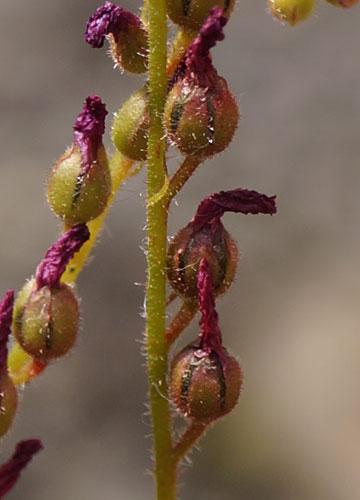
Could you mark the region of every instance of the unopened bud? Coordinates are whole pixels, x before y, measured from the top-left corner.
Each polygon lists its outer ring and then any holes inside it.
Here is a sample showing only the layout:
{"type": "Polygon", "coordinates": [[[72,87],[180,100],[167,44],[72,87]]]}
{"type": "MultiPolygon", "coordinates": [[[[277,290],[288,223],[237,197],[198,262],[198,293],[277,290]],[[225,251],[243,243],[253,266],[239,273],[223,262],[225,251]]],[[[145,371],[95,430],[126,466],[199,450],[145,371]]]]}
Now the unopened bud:
{"type": "Polygon", "coordinates": [[[148,53],[148,33],[140,18],[132,13],[110,2],[106,1],[104,6],[98,8],[95,14],[89,19],[85,35],[85,41],[95,48],[99,48],[103,46],[105,37],[108,37],[110,45],[110,53],[116,65],[132,73],[143,73],[147,71],[148,53]]]}
{"type": "Polygon", "coordinates": [[[236,244],[224,227],[220,219],[225,212],[230,211],[246,214],[276,214],[275,197],[271,197],[252,191],[239,189],[211,194],[202,200],[192,221],[177,233],[169,245],[167,255],[167,274],[169,282],[175,291],[186,299],[192,301],[197,300],[197,277],[200,262],[202,258],[206,259],[212,271],[213,276],[215,297],[222,294],[230,287],[235,275],[238,258],[238,253],[236,244]]]}
{"type": "Polygon", "coordinates": [[[185,155],[193,155],[201,157],[209,157],[224,150],[230,143],[236,130],[239,117],[238,108],[234,97],[230,91],[224,78],[218,76],[216,71],[212,64],[210,50],[218,41],[224,39],[223,28],[227,21],[220,7],[214,7],[210,12],[210,16],[204,23],[198,35],[189,47],[184,63],[185,69],[183,79],[178,79],[170,92],[166,102],[164,116],[168,137],[179,149],[185,155]]]}
{"type": "Polygon", "coordinates": [[[74,225],[90,221],[102,213],[106,206],[111,192],[111,180],[106,153],[102,141],[105,125],[105,117],[107,112],[99,97],[93,95],[88,97],[80,114],[74,126],[74,142],[72,148],[63,155],[54,167],[47,188],[47,196],[49,204],[53,211],[65,222],[70,225],[74,225]]]}
{"type": "Polygon", "coordinates": [[[123,154],[134,161],[145,161],[147,154],[147,147],[149,120],[148,99],[147,87],[145,86],[138,91],[131,95],[118,112],[114,120],[112,130],[112,136],[115,147],[123,154]]]}
{"type": "Polygon", "coordinates": [[[59,282],[67,264],[75,253],[89,237],[89,233],[85,225],[80,225],[70,229],[55,243],[49,249],[45,257],[36,270],[35,278],[27,282],[21,290],[15,303],[13,325],[13,332],[19,344],[28,354],[41,361],[46,362],[51,359],[59,357],[67,353],[73,345],[77,336],[79,321],[79,313],[77,300],[70,286],[59,282]]]}
{"type": "Polygon", "coordinates": [[[197,32],[209,15],[211,8],[217,6],[223,9],[225,17],[230,17],[234,7],[235,1],[236,0],[167,0],[167,9],[168,15],[173,22],[178,25],[187,30],[197,32]]]}
{"type": "Polygon", "coordinates": [[[282,22],[287,23],[293,26],[305,20],[310,17],[313,13],[315,8],[315,0],[268,0],[269,9],[273,16],[278,19],[282,22]]]}

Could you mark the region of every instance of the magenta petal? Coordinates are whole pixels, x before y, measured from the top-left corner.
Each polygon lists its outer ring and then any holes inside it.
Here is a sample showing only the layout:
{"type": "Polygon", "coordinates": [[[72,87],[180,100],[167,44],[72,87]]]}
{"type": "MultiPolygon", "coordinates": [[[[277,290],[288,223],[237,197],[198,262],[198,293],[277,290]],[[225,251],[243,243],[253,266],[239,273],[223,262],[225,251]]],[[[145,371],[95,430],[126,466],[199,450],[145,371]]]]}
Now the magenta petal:
{"type": "Polygon", "coordinates": [[[221,331],[219,325],[218,314],[215,309],[214,288],[213,278],[211,269],[206,259],[202,258],[200,264],[197,279],[198,294],[199,308],[202,316],[200,322],[201,331],[200,338],[200,348],[208,354],[212,351],[214,351],[220,355],[223,352],[221,331]]]}
{"type": "Polygon", "coordinates": [[[91,95],[86,98],[83,108],[78,117],[74,125],[74,144],[79,147],[81,154],[81,168],[80,175],[84,175],[96,159],[98,150],[102,145],[102,139],[105,129],[105,119],[107,112],[105,105],[97,95],[91,95]]]}
{"type": "Polygon", "coordinates": [[[90,18],[87,24],[85,35],[85,41],[90,44],[94,48],[101,48],[104,43],[105,36],[111,33],[116,41],[120,32],[127,32],[129,25],[139,26],[142,24],[138,16],[125,9],[107,1],[106,0],[104,6],[99,7],[95,13],[90,18]]]}
{"type": "Polygon", "coordinates": [[[275,202],[276,196],[269,197],[253,190],[239,189],[224,191],[212,194],[203,199],[199,205],[196,213],[191,222],[194,233],[201,229],[205,225],[220,219],[224,213],[229,211],[234,212],[239,212],[243,214],[268,214],[272,215],[276,213],[276,206],[275,202]]]}
{"type": "Polygon", "coordinates": [[[226,24],[228,20],[220,7],[213,7],[210,12],[209,16],[204,23],[198,35],[190,45],[187,52],[186,64],[187,70],[187,77],[191,79],[195,78],[201,85],[205,86],[209,85],[214,77],[217,73],[212,64],[211,60],[210,49],[216,45],[216,42],[224,39],[223,28],[226,24]]]}
{"type": "Polygon", "coordinates": [[[32,440],[27,440],[17,443],[15,451],[10,460],[0,467],[0,498],[3,498],[15,485],[19,477],[21,472],[27,465],[35,454],[43,448],[41,441],[37,439],[30,439],[32,440]]]}
{"type": "Polygon", "coordinates": [[[79,251],[83,244],[89,239],[90,235],[88,228],[85,224],[80,224],[71,228],[62,235],[48,250],[44,258],[37,268],[35,276],[38,289],[44,286],[48,286],[50,288],[58,286],[61,276],[65,270],[66,266],[76,252],[79,251]]]}
{"type": "Polygon", "coordinates": [[[6,367],[7,357],[7,344],[8,338],[11,333],[11,328],[12,318],[14,299],[14,290],[8,290],[5,294],[4,298],[0,303],[0,372],[1,374],[6,367]]]}

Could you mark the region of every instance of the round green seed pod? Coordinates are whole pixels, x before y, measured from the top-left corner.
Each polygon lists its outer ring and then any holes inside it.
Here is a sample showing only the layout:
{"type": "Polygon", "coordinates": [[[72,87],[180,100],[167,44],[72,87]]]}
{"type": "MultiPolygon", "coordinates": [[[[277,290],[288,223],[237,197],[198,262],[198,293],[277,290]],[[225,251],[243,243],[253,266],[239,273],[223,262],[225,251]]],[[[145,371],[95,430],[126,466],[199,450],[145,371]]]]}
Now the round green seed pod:
{"type": "Polygon", "coordinates": [[[223,349],[221,355],[213,351],[207,353],[199,348],[198,344],[194,343],[187,346],[177,354],[172,362],[169,383],[171,397],[175,407],[185,418],[202,423],[210,423],[226,415],[234,408],[238,401],[242,385],[243,376],[238,362],[223,349]]]}
{"type": "Polygon", "coordinates": [[[167,0],[167,12],[170,19],[176,24],[189,31],[197,32],[200,29],[204,22],[208,17],[211,9],[216,6],[220,7],[224,11],[224,15],[230,17],[235,5],[235,0],[167,0]]]}
{"type": "Polygon", "coordinates": [[[48,202],[52,210],[65,222],[70,225],[75,225],[88,222],[101,214],[106,207],[111,191],[111,180],[106,153],[103,147],[99,148],[96,161],[93,161],[85,173],[82,173],[81,158],[80,150],[76,145],[73,148],[65,153],[54,167],[47,188],[47,196],[48,202]]]}
{"type": "Polygon", "coordinates": [[[201,259],[205,258],[209,264],[212,272],[214,284],[214,290],[216,297],[222,294],[229,288],[235,277],[238,259],[238,252],[236,243],[220,222],[210,228],[206,226],[194,233],[191,222],[176,234],[169,245],[167,253],[167,277],[173,289],[187,300],[193,301],[197,301],[198,292],[197,283],[197,276],[201,259]]]}
{"type": "Polygon", "coordinates": [[[114,145],[122,154],[135,161],[145,161],[147,154],[148,128],[149,127],[148,108],[148,96],[146,87],[144,86],[138,91],[131,95],[118,112],[115,117],[112,128],[112,137],[114,145]]]}
{"type": "Polygon", "coordinates": [[[73,292],[69,286],[64,284],[59,284],[58,287],[50,288],[44,286],[37,290],[36,280],[32,279],[26,283],[20,292],[15,303],[13,321],[13,333],[20,346],[30,355],[42,361],[46,361],[63,356],[72,348],[77,336],[79,321],[78,303],[73,292]]]}
{"type": "Polygon", "coordinates": [[[315,0],[269,0],[268,3],[269,9],[273,16],[283,22],[285,22],[293,26],[305,20],[310,17],[313,13],[315,8],[315,0]]]}
{"type": "Polygon", "coordinates": [[[9,429],[14,419],[16,413],[18,397],[17,399],[17,391],[15,386],[6,371],[0,375],[0,437],[5,435],[9,429]]]}
{"type": "Polygon", "coordinates": [[[232,140],[238,124],[239,114],[236,101],[229,89],[225,79],[220,76],[212,87],[199,86],[185,80],[178,81],[170,92],[165,105],[164,118],[168,137],[185,156],[192,155],[202,158],[210,157],[224,150],[232,140]]]}

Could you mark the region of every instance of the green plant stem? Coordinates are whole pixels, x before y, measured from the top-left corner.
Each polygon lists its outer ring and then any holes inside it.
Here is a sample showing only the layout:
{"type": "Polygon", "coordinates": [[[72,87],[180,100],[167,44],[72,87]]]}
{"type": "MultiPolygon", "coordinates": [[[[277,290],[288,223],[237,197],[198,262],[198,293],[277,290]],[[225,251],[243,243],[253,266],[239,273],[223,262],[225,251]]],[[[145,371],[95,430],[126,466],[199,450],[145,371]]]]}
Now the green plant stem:
{"type": "Polygon", "coordinates": [[[203,423],[193,422],[189,426],[181,437],[178,442],[174,448],[172,456],[172,460],[177,466],[180,461],[204,433],[209,425],[203,423]]]}
{"type": "MultiPolygon", "coordinates": [[[[165,273],[166,257],[167,211],[163,203],[147,203],[147,262],[148,268],[146,298],[146,314],[147,320],[146,329],[148,370],[155,464],[156,500],[176,500],[176,467],[170,459],[172,449],[172,426],[167,387],[167,347],[165,335],[165,321],[166,277],[165,273]]],[[[147,199],[152,199],[161,189],[165,181],[165,170],[164,159],[165,145],[162,118],[167,89],[166,60],[166,51],[167,37],[165,0],[149,0],[148,6],[149,24],[149,126],[148,146],[147,199]]]]}
{"type": "Polygon", "coordinates": [[[198,309],[198,305],[190,302],[184,301],[178,313],[173,319],[169,325],[166,330],[166,338],[169,349],[173,343],[178,337],[180,334],[188,325],[194,317],[198,309]]]}
{"type": "Polygon", "coordinates": [[[197,34],[196,32],[188,31],[179,28],[179,29],[173,41],[170,52],[168,62],[167,71],[168,77],[172,76],[185,54],[189,45],[197,34]]]}
{"type": "Polygon", "coordinates": [[[200,164],[204,161],[195,156],[187,156],[181,165],[175,173],[171,179],[169,185],[168,189],[165,195],[162,200],[164,205],[169,206],[171,201],[179,192],[187,181],[195,171],[200,164]]]}

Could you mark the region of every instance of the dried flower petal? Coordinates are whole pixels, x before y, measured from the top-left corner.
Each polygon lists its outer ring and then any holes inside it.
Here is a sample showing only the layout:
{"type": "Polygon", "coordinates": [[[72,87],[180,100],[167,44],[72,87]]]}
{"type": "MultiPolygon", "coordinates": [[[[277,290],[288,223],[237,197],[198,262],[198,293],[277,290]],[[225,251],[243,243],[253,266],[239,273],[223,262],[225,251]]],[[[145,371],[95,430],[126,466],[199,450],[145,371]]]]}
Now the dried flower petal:
{"type": "Polygon", "coordinates": [[[221,331],[219,325],[218,314],[215,308],[215,295],[213,277],[211,269],[206,259],[202,258],[200,263],[199,270],[197,277],[198,296],[199,308],[202,316],[199,324],[201,328],[200,339],[200,350],[201,348],[208,356],[212,350],[221,356],[223,349],[221,331]]]}
{"type": "Polygon", "coordinates": [[[199,34],[190,45],[187,53],[186,62],[186,77],[194,81],[194,78],[199,85],[206,87],[210,86],[218,74],[212,64],[210,49],[216,45],[216,42],[224,39],[223,28],[226,24],[228,20],[223,11],[220,7],[213,7],[208,18],[204,23],[199,34]]]}
{"type": "Polygon", "coordinates": [[[0,375],[6,367],[8,350],[7,349],[7,344],[8,338],[11,333],[11,329],[12,317],[14,301],[14,290],[8,290],[5,294],[4,298],[0,303],[0,375]]]}
{"type": "Polygon", "coordinates": [[[32,459],[35,454],[43,448],[41,441],[37,439],[32,439],[28,440],[22,441],[17,444],[14,453],[8,462],[7,462],[0,467],[0,498],[3,498],[15,485],[22,471],[32,459]]]}
{"type": "Polygon", "coordinates": [[[73,256],[89,238],[90,236],[89,230],[85,224],[80,224],[71,228],[62,235],[48,250],[44,258],[37,268],[35,276],[38,290],[39,289],[44,286],[51,288],[56,287],[59,283],[61,276],[65,270],[66,266],[73,256]]]}
{"type": "Polygon", "coordinates": [[[204,198],[199,205],[196,213],[191,222],[194,234],[209,223],[213,223],[221,218],[225,212],[229,211],[234,212],[239,212],[245,214],[256,214],[260,213],[272,215],[276,213],[276,206],[275,202],[276,196],[269,197],[252,190],[248,190],[239,188],[234,190],[224,191],[212,194],[204,198]]]}
{"type": "Polygon", "coordinates": [[[101,48],[104,43],[105,36],[111,34],[113,35],[115,42],[117,42],[119,33],[122,32],[127,32],[129,25],[137,26],[141,26],[141,20],[135,15],[129,11],[110,2],[106,1],[104,6],[99,7],[95,13],[90,18],[88,22],[85,34],[85,41],[90,44],[94,48],[101,48]]]}
{"type": "Polygon", "coordinates": [[[74,125],[74,144],[79,147],[81,154],[81,168],[80,175],[85,175],[88,170],[97,158],[98,149],[102,146],[102,136],[105,130],[105,116],[107,115],[107,111],[105,105],[97,95],[91,95],[86,98],[83,108],[78,117],[74,125]]]}

